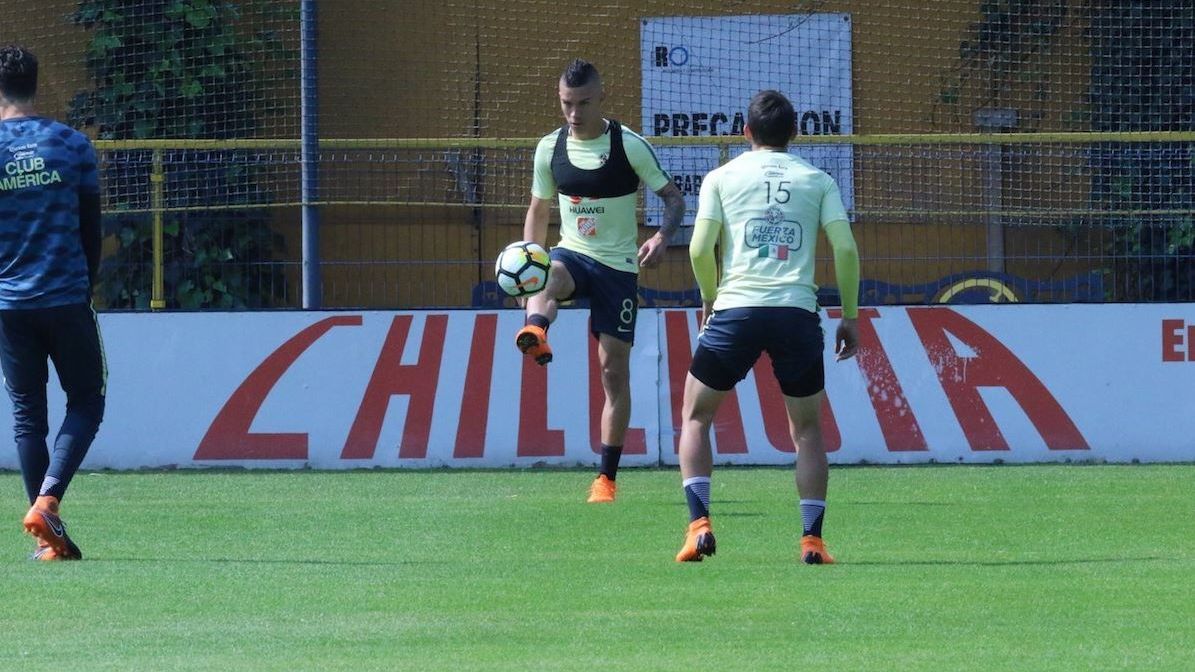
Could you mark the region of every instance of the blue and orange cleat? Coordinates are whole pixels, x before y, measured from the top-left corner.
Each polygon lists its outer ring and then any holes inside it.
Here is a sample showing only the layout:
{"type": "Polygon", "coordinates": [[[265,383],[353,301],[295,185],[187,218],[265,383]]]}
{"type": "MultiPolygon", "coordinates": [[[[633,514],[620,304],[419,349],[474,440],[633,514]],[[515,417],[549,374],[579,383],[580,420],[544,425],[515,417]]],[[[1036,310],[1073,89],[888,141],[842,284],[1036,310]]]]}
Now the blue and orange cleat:
{"type": "Polygon", "coordinates": [[[610,479],[604,474],[599,474],[594,480],[590,487],[587,503],[614,503],[617,493],[617,486],[616,482],[610,479]]]}
{"type": "Polygon", "coordinates": [[[829,554],[821,537],[810,535],[806,535],[800,538],[800,545],[801,549],[800,553],[801,561],[805,564],[815,565],[820,564],[835,564],[834,558],[829,554]]]}
{"type": "Polygon", "coordinates": [[[687,530],[684,545],[675,558],[677,562],[700,562],[706,556],[714,556],[716,549],[716,541],[712,531],[711,523],[708,517],[701,517],[691,522],[687,530]]]}
{"type": "Polygon", "coordinates": [[[552,361],[553,355],[550,347],[547,342],[546,331],[541,327],[529,324],[523,327],[516,335],[516,345],[522,353],[533,358],[541,366],[548,364],[552,361]]]}
{"type": "Polygon", "coordinates": [[[66,533],[65,526],[59,515],[59,499],[51,496],[39,496],[24,518],[23,524],[26,531],[38,539],[39,545],[33,556],[36,560],[75,560],[82,559],[82,554],[79,548],[66,533]]]}

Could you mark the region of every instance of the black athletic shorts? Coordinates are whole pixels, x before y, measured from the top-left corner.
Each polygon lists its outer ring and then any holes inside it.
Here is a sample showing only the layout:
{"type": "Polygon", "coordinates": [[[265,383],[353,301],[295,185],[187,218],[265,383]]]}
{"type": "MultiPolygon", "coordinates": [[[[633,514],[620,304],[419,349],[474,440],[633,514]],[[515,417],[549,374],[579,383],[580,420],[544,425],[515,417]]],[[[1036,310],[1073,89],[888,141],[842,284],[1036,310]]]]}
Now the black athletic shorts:
{"type": "Polygon", "coordinates": [[[565,300],[588,298],[590,305],[591,330],[595,337],[599,334],[608,334],[620,340],[633,344],[638,302],[638,277],[635,273],[617,270],[603,264],[586,255],[556,246],[550,252],[551,259],[563,263],[574,280],[575,290],[571,296],[561,298],[565,300]]]}
{"type": "Polygon", "coordinates": [[[824,335],[818,314],[796,307],[750,307],[716,311],[707,323],[700,336],[690,369],[695,378],[714,390],[728,391],[744,378],[763,352],[767,352],[772,360],[774,374],[785,396],[804,397],[815,394],[824,388],[824,335]]]}

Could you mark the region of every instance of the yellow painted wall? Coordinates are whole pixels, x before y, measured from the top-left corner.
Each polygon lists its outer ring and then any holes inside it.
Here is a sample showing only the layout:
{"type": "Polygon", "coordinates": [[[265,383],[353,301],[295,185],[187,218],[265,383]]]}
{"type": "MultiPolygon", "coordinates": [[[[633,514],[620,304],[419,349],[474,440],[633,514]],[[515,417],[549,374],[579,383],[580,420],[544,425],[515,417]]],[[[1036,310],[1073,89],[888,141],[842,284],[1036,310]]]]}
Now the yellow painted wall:
{"type": "MultiPolygon", "coordinates": [[[[450,3],[375,2],[321,13],[323,118],[324,137],[470,137],[536,137],[560,125],[555,89],[561,67],[576,55],[592,60],[604,74],[607,114],[637,127],[640,116],[639,18],[649,16],[792,12],[793,2],[765,0],[747,6],[712,0],[648,0],[595,10],[588,2],[537,2],[514,8],[509,2],[481,2],[462,9],[450,3]]],[[[853,81],[856,133],[973,132],[970,109],[1022,101],[1022,118],[1037,130],[1064,130],[1062,110],[1073,108],[1086,87],[1087,67],[1080,55],[1081,33],[1072,20],[1058,36],[1057,58],[1049,60],[1046,101],[1034,102],[1016,81],[1001,99],[987,100],[987,80],[959,70],[958,51],[969,25],[980,18],[977,2],[897,3],[888,0],[833,0],[816,5],[819,12],[849,12],[853,20],[853,81]],[[960,81],[957,105],[942,105],[940,91],[960,81]]],[[[855,224],[865,257],[872,256],[866,276],[893,282],[926,282],[975,265],[959,259],[984,255],[983,222],[938,217],[920,224],[863,216],[855,224]]],[[[915,161],[882,151],[858,151],[855,170],[856,204],[862,211],[901,208],[981,209],[981,166],[974,160],[915,161]]],[[[452,231],[432,254],[451,259],[489,259],[510,238],[474,236],[470,208],[448,209],[425,221],[411,208],[397,207],[355,215],[376,225],[452,231]]],[[[499,188],[487,182],[486,202],[500,207],[485,210],[485,224],[517,236],[530,180],[526,165],[493,165],[487,178],[501,181],[499,188]]],[[[1043,191],[1039,174],[1008,173],[1004,197],[1008,205],[1049,204],[1050,195],[1071,192],[1070,200],[1082,201],[1085,181],[1072,179],[1043,191]]],[[[643,284],[662,289],[684,289],[693,285],[684,250],[673,250],[663,268],[644,272],[643,284]]],[[[1063,247],[1053,230],[1040,229],[1038,247],[1063,247]]],[[[398,255],[403,252],[368,244],[356,254],[398,255]]]]}
{"type": "Polygon", "coordinates": [[[39,57],[39,92],[37,101],[40,113],[64,119],[70,100],[78,89],[85,85],[85,31],[68,23],[65,18],[77,8],[77,0],[39,0],[35,2],[14,2],[0,2],[0,44],[19,44],[26,47],[39,57]]]}

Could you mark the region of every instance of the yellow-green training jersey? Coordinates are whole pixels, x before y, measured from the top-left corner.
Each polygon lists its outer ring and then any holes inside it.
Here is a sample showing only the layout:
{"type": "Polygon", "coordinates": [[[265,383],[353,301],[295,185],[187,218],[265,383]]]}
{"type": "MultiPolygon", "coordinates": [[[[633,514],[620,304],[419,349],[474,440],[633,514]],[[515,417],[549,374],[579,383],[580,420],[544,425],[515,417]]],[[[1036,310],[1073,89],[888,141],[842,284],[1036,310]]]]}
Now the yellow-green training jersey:
{"type": "Polygon", "coordinates": [[[672,179],[662,168],[653,150],[644,138],[611,120],[601,136],[588,140],[578,140],[569,134],[566,127],[544,136],[537,145],[534,160],[532,195],[541,199],[558,198],[561,220],[561,237],[559,246],[588,256],[616,270],[638,273],[638,220],[636,211],[639,181],[655,192],[662,188],[672,179]]]}
{"type": "Polygon", "coordinates": [[[740,307],[797,307],[816,312],[817,303],[814,277],[818,229],[833,222],[849,221],[838,186],[829,175],[797,156],[781,151],[758,150],[746,152],[710,172],[702,182],[696,226],[721,226],[722,271],[713,308],[717,310],[740,307]]]}

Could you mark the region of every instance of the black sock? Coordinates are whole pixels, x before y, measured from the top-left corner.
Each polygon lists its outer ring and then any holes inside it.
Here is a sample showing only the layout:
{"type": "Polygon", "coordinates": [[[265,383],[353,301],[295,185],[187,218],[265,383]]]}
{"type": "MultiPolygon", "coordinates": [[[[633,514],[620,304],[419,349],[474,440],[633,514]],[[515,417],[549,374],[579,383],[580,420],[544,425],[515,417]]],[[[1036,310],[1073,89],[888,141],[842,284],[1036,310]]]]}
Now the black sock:
{"type": "Polygon", "coordinates": [[[600,473],[606,475],[609,480],[615,481],[623,446],[610,446],[603,443],[601,447],[601,460],[600,473]]]}
{"type": "Polygon", "coordinates": [[[550,326],[550,322],[546,316],[537,313],[528,315],[525,320],[525,324],[539,327],[546,332],[550,326]]]}
{"type": "Polygon", "coordinates": [[[61,499],[89,449],[98,430],[99,422],[95,417],[102,417],[103,397],[97,397],[89,401],[93,406],[88,413],[69,408],[51,454],[44,480],[40,485],[39,495],[46,495],[61,499]],[[98,404],[98,410],[93,407],[98,404]]]}
{"type": "Polygon", "coordinates": [[[803,535],[809,535],[818,537],[822,537],[822,526],[825,508],[826,505],[825,500],[803,499],[799,499],[799,505],[803,526],[803,535]]]}
{"type": "Polygon", "coordinates": [[[695,477],[682,481],[690,514],[690,522],[704,517],[709,518],[710,477],[695,477]]]}
{"type": "Polygon", "coordinates": [[[16,445],[25,487],[30,504],[34,502],[38,495],[49,465],[49,454],[44,437],[20,436],[16,441],[16,445]]]}

